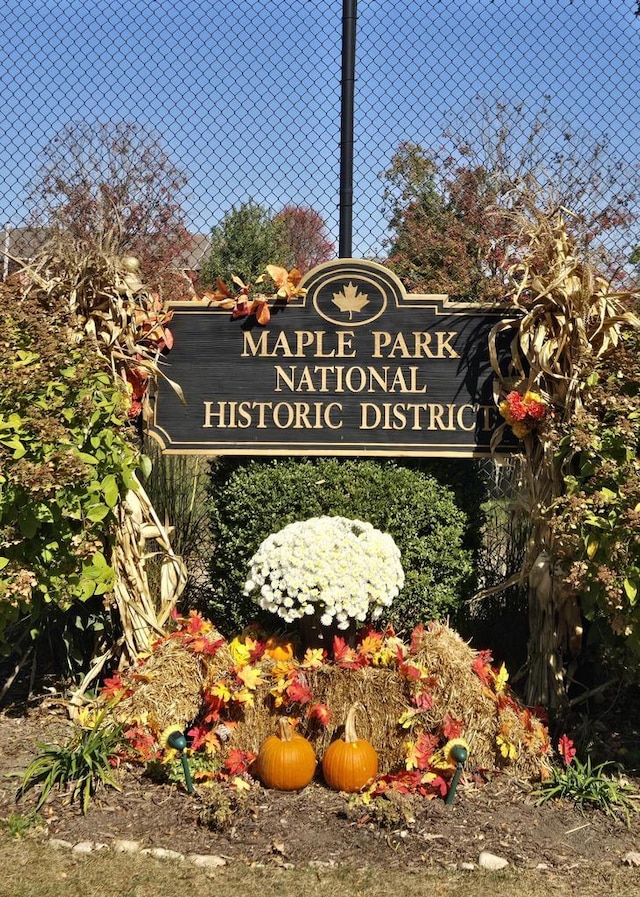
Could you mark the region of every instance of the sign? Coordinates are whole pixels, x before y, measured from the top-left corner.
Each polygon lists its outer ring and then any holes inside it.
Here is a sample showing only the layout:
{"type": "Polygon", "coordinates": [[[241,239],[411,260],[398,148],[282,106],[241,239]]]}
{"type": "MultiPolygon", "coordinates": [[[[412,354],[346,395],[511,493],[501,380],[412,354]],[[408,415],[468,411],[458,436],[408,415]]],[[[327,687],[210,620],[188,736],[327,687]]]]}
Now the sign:
{"type": "Polygon", "coordinates": [[[229,311],[207,307],[197,302],[173,303],[174,346],[163,361],[163,371],[183,388],[186,404],[162,380],[155,398],[151,431],[167,453],[258,455],[337,455],[474,457],[490,454],[491,436],[502,421],[493,398],[494,373],[489,362],[488,337],[492,327],[504,317],[505,309],[450,302],[445,295],[407,294],[395,275],[377,263],[343,258],[314,268],[303,280],[306,296],[271,306],[271,321],[261,327],[254,318],[232,319],[229,311]]]}

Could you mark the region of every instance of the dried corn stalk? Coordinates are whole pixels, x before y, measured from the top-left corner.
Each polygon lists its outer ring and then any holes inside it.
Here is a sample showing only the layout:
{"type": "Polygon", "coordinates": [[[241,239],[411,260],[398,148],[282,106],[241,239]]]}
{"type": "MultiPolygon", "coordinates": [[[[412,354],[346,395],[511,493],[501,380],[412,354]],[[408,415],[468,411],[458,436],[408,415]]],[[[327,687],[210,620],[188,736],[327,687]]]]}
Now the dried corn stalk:
{"type": "MultiPolygon", "coordinates": [[[[526,258],[509,269],[514,287],[512,302],[519,315],[502,321],[490,334],[491,361],[502,393],[536,391],[553,410],[557,420],[570,421],[579,409],[585,378],[595,360],[615,349],[624,327],[639,327],[640,321],[630,310],[635,294],[627,290],[613,291],[607,280],[597,274],[591,263],[581,257],[567,232],[562,212],[544,213],[532,207],[518,217],[520,232],[529,248],[526,258]],[[510,343],[511,365],[507,373],[500,369],[496,345],[499,335],[506,331],[513,335],[510,343]]],[[[523,437],[524,471],[525,476],[517,510],[527,515],[533,526],[520,579],[528,582],[530,623],[528,703],[556,707],[565,700],[564,657],[567,652],[576,657],[581,642],[580,614],[575,598],[565,591],[563,571],[554,558],[552,536],[545,522],[545,512],[564,491],[563,469],[555,458],[555,448],[543,428],[523,437]]],[[[506,422],[494,435],[494,445],[500,442],[506,422]]]]}
{"type": "Polygon", "coordinates": [[[114,596],[123,628],[123,659],[133,662],[138,655],[147,649],[152,641],[165,634],[164,627],[186,583],[186,569],[182,560],[173,552],[167,528],[160,522],[144,489],[139,484],[135,491],[130,490],[125,499],[118,507],[118,530],[112,558],[112,565],[116,573],[114,596]],[[157,544],[162,557],[159,593],[156,600],[152,598],[145,565],[151,555],[148,551],[147,544],[151,539],[157,544]]]}

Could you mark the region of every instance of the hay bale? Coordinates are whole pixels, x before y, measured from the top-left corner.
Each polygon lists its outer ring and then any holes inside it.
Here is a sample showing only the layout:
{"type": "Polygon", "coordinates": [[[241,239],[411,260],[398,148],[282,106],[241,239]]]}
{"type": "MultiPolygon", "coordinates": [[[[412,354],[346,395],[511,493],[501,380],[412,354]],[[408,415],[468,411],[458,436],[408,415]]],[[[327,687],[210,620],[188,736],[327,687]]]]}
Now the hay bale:
{"type": "MultiPolygon", "coordinates": [[[[538,779],[546,765],[548,734],[546,728],[511,695],[497,695],[473,671],[473,664],[479,654],[452,629],[443,625],[432,626],[422,632],[418,648],[408,658],[409,662],[423,668],[427,674],[431,708],[420,714],[412,730],[404,729],[397,721],[411,705],[412,682],[396,669],[369,667],[354,670],[328,665],[304,672],[314,700],[326,704],[331,712],[331,721],[325,729],[317,723],[302,723],[300,732],[310,739],[320,758],[331,741],[342,734],[342,726],[350,705],[358,700],[367,711],[358,715],[358,734],[371,742],[379,754],[381,772],[393,772],[405,767],[407,741],[415,741],[423,731],[436,734],[444,741],[443,725],[448,716],[462,723],[462,735],[470,746],[469,768],[488,770],[500,769],[513,776],[524,779],[538,779]],[[514,748],[516,757],[502,757],[497,739],[501,733],[514,748]]],[[[256,753],[264,738],[275,732],[277,720],[286,710],[275,708],[269,692],[269,683],[258,689],[253,707],[247,708],[230,741],[231,746],[256,753]]]]}
{"type": "MultiPolygon", "coordinates": [[[[122,677],[123,683],[131,692],[119,701],[113,712],[117,721],[123,723],[134,720],[143,721],[148,728],[157,735],[170,725],[184,727],[198,716],[201,708],[203,692],[206,686],[219,671],[231,669],[232,663],[231,655],[224,644],[212,655],[196,652],[181,640],[170,637],[159,642],[149,657],[123,673],[122,677]]],[[[207,640],[214,641],[218,634],[207,634],[207,640]]]]}
{"type": "MultiPolygon", "coordinates": [[[[314,697],[314,701],[327,705],[331,715],[330,723],[325,728],[316,721],[302,722],[299,730],[314,746],[317,756],[321,757],[331,741],[342,735],[345,718],[350,706],[358,700],[366,709],[366,713],[357,714],[357,735],[370,741],[379,753],[381,770],[387,771],[404,765],[404,745],[408,733],[398,725],[398,720],[408,704],[404,679],[395,670],[366,667],[359,670],[349,670],[327,665],[317,669],[306,671],[305,675],[314,697]]],[[[257,691],[253,707],[246,708],[229,742],[230,747],[256,753],[264,739],[276,731],[277,720],[285,711],[275,708],[267,684],[257,691]]]]}
{"type": "MultiPolygon", "coordinates": [[[[547,763],[548,735],[546,728],[501,686],[496,691],[494,673],[480,676],[473,667],[479,656],[455,631],[444,625],[432,625],[420,632],[405,649],[406,663],[420,669],[420,679],[412,679],[402,668],[365,665],[354,670],[330,663],[315,667],[297,666],[297,674],[313,695],[312,702],[326,705],[330,712],[330,723],[324,728],[315,717],[307,718],[308,705],[277,705],[271,691],[284,667],[265,655],[258,663],[262,682],[251,692],[253,703],[233,703],[224,710],[220,721],[236,723],[224,750],[235,749],[256,753],[265,738],[275,732],[280,715],[300,716],[300,730],[312,743],[320,758],[331,741],[340,736],[349,707],[357,701],[366,709],[357,716],[357,734],[371,742],[379,754],[381,773],[392,772],[405,768],[408,741],[417,741],[422,733],[434,734],[444,744],[448,724],[452,719],[461,724],[461,734],[470,745],[469,768],[489,770],[502,769],[508,774],[525,779],[539,779],[547,763]],[[416,711],[415,693],[427,690],[429,705],[417,711],[411,728],[403,728],[398,722],[411,707],[416,711]],[[513,754],[502,756],[501,741],[513,754]]],[[[226,643],[213,654],[199,653],[178,638],[169,638],[161,642],[144,665],[128,673],[125,682],[133,691],[115,709],[119,720],[142,719],[156,735],[169,725],[187,726],[202,712],[204,692],[219,680],[228,683],[231,691],[238,686],[233,658],[226,643]]]]}

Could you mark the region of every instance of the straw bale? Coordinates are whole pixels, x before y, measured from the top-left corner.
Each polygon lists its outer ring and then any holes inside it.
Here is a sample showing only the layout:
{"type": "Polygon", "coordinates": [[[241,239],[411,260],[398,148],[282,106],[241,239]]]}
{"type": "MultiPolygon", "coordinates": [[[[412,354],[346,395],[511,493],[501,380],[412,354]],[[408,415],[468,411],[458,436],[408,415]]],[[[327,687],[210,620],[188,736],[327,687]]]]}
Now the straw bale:
{"type": "MultiPolygon", "coordinates": [[[[125,672],[122,677],[125,685],[134,689],[132,693],[121,700],[114,709],[115,718],[121,722],[141,720],[158,733],[170,725],[185,726],[197,717],[202,705],[202,692],[208,682],[221,670],[227,670],[233,665],[227,646],[220,647],[213,656],[194,652],[180,640],[170,638],[160,642],[148,659],[125,672]]],[[[213,639],[218,633],[207,636],[213,639]]]]}
{"type": "MultiPolygon", "coordinates": [[[[315,670],[306,671],[306,675],[313,694],[313,700],[327,705],[332,717],[325,728],[315,721],[301,725],[300,732],[312,742],[318,756],[322,755],[330,742],[343,734],[344,721],[348,710],[355,701],[360,702],[367,709],[357,715],[357,730],[359,737],[369,740],[379,753],[381,769],[385,771],[404,765],[404,743],[407,739],[407,732],[398,725],[398,720],[407,705],[407,699],[404,678],[393,670],[367,667],[356,671],[326,666],[315,670]]],[[[253,707],[247,708],[230,741],[230,747],[257,752],[263,740],[275,732],[277,719],[285,711],[275,708],[267,684],[257,691],[253,707]]]]}
{"type": "MultiPolygon", "coordinates": [[[[353,670],[330,664],[310,669],[299,668],[298,675],[306,679],[315,703],[324,703],[330,710],[330,723],[324,728],[317,719],[305,720],[306,707],[277,706],[270,690],[276,680],[273,660],[264,656],[260,665],[264,682],[252,692],[253,703],[234,707],[224,719],[236,723],[226,747],[257,753],[264,739],[276,731],[277,719],[284,714],[301,717],[299,731],[310,740],[320,758],[331,741],[341,736],[348,709],[356,701],[366,708],[356,714],[357,735],[370,741],[379,754],[381,773],[404,769],[407,742],[417,740],[422,732],[431,732],[444,741],[443,728],[447,716],[462,723],[462,735],[470,745],[469,768],[492,770],[500,767],[508,774],[527,779],[539,778],[545,764],[548,734],[545,728],[510,696],[497,696],[472,669],[477,653],[454,630],[440,624],[425,629],[407,661],[427,672],[427,691],[433,703],[428,710],[417,715],[412,729],[400,727],[399,719],[412,704],[413,681],[394,668],[368,666],[353,670]],[[501,756],[496,739],[501,734],[516,748],[517,758],[508,761],[501,756]]],[[[197,718],[202,709],[202,694],[217,679],[233,675],[234,663],[226,644],[213,655],[195,653],[176,638],[162,641],[143,666],[130,671],[124,682],[134,686],[134,692],[116,707],[119,720],[144,719],[157,733],[170,724],[184,726],[197,718]]]]}
{"type": "MultiPolygon", "coordinates": [[[[354,670],[325,666],[305,673],[315,701],[327,704],[331,713],[331,721],[325,729],[317,723],[301,724],[301,732],[312,742],[318,756],[322,755],[330,742],[341,735],[346,713],[353,702],[358,701],[367,709],[357,715],[357,731],[359,736],[370,741],[379,753],[380,772],[392,772],[404,767],[407,742],[418,738],[421,732],[430,732],[441,736],[444,717],[449,716],[463,723],[462,735],[470,746],[470,768],[492,770],[501,767],[507,774],[524,779],[538,779],[545,764],[546,730],[534,717],[534,731],[526,731],[522,716],[509,705],[503,707],[496,697],[473,671],[472,664],[478,654],[453,630],[444,625],[429,628],[423,633],[419,648],[409,661],[426,669],[430,678],[428,691],[434,703],[412,730],[403,729],[397,722],[410,703],[412,682],[396,670],[371,667],[354,670]],[[508,731],[509,740],[516,747],[517,757],[507,763],[498,750],[496,739],[502,730],[508,731]]],[[[247,709],[232,736],[229,746],[256,752],[264,739],[275,731],[277,718],[285,711],[274,707],[267,684],[256,693],[254,706],[247,709]]]]}
{"type": "Polygon", "coordinates": [[[463,723],[463,736],[470,746],[470,765],[484,769],[504,768],[509,774],[526,778],[538,778],[545,762],[546,748],[546,732],[539,723],[535,733],[526,733],[523,719],[510,706],[502,707],[496,697],[472,670],[472,663],[478,655],[454,630],[444,625],[430,628],[423,633],[420,648],[411,660],[425,667],[434,678],[434,684],[429,690],[434,706],[423,716],[428,730],[439,731],[446,714],[463,723]],[[509,740],[516,746],[517,758],[506,765],[498,750],[496,738],[506,724],[509,731],[509,740]]]}

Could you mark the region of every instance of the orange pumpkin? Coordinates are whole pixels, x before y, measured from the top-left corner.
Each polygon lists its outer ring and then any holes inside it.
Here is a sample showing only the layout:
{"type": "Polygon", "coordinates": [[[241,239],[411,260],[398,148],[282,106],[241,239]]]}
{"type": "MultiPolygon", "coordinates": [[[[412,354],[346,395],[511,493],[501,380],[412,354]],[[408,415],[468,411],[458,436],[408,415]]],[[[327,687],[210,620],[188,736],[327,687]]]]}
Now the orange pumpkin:
{"type": "Polygon", "coordinates": [[[308,740],[293,731],[292,726],[285,717],[278,720],[278,734],[269,736],[260,747],[255,766],[257,776],[267,788],[286,791],[299,790],[309,784],[315,772],[316,764],[314,749],[308,740]]]}
{"type": "Polygon", "coordinates": [[[355,729],[355,717],[358,709],[364,709],[361,704],[356,703],[351,706],[346,717],[344,738],[332,742],[327,749],[322,760],[322,771],[327,785],[334,790],[352,792],[358,791],[378,774],[378,755],[370,742],[358,738],[355,729]]]}
{"type": "Polygon", "coordinates": [[[278,661],[288,661],[293,659],[294,653],[294,647],[292,641],[286,641],[275,636],[271,636],[265,643],[265,653],[270,657],[278,661]]]}

